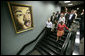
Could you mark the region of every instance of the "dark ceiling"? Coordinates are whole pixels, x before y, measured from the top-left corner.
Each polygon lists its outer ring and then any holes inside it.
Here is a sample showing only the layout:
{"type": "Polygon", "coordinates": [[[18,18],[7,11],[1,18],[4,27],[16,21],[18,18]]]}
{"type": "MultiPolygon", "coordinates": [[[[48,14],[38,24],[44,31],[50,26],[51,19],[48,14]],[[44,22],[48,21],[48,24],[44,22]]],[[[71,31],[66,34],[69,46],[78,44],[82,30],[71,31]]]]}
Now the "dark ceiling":
{"type": "Polygon", "coordinates": [[[69,7],[79,5],[84,4],[84,1],[71,1],[68,3],[64,3],[64,1],[59,1],[59,4],[63,7],[69,7]],[[69,4],[74,4],[72,5],[67,5],[69,4]]]}

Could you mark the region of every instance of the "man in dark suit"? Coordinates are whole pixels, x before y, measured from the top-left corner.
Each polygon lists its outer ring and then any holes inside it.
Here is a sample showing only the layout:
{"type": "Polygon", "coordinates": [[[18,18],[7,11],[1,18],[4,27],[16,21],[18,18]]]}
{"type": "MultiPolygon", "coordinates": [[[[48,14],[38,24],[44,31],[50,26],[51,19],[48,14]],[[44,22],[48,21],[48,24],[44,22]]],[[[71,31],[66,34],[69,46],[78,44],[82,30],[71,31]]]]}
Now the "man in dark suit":
{"type": "Polygon", "coordinates": [[[54,31],[55,25],[56,15],[54,11],[53,14],[51,17],[52,27],[51,31],[54,31]]]}
{"type": "Polygon", "coordinates": [[[67,22],[69,29],[70,27],[73,22],[73,21],[75,18],[74,10],[71,10],[71,13],[69,14],[68,23],[67,22]]]}
{"type": "Polygon", "coordinates": [[[56,20],[58,21],[60,17],[60,14],[58,10],[56,13],[56,20]]]}
{"type": "Polygon", "coordinates": [[[55,13],[54,11],[52,16],[51,17],[51,21],[53,25],[55,21],[55,13]]]}
{"type": "Polygon", "coordinates": [[[69,14],[66,10],[65,15],[65,23],[67,26],[67,23],[69,18],[69,14]]]}
{"type": "Polygon", "coordinates": [[[84,36],[84,8],[80,16],[81,20],[80,21],[80,41],[84,36]]]}

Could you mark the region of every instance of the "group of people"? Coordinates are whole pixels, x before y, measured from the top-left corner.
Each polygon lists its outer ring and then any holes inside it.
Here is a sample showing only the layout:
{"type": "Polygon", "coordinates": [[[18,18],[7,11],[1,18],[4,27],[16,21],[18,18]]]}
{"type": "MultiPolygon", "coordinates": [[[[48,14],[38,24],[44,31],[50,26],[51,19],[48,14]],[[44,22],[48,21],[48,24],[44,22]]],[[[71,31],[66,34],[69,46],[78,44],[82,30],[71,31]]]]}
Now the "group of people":
{"type": "MultiPolygon", "coordinates": [[[[55,31],[56,28],[57,32],[57,42],[58,40],[58,39],[62,37],[64,34],[64,28],[65,28],[70,31],[71,31],[70,27],[73,22],[77,17],[78,16],[76,12],[76,10],[71,10],[71,13],[69,13],[67,12],[67,8],[65,8],[65,13],[59,13],[59,11],[56,12],[58,13],[53,12],[53,16],[52,14],[51,19],[50,17],[46,23],[46,34],[47,36],[51,34],[51,33],[55,31]]],[[[83,15],[85,13],[83,12],[80,14],[83,15]]],[[[84,9],[83,10],[84,12],[84,9]]]]}

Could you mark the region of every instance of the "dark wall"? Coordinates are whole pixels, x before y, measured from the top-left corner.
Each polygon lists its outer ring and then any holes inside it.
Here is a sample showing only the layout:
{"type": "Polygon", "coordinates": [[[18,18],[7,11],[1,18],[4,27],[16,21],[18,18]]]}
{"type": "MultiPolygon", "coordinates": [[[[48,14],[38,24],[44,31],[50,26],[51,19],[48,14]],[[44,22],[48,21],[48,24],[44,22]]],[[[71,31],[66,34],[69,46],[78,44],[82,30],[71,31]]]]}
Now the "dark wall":
{"type": "MultiPolygon", "coordinates": [[[[59,11],[60,12],[61,11],[61,7],[58,5],[54,5],[54,4],[50,2],[51,3],[45,3],[42,1],[10,1],[13,2],[20,3],[21,4],[32,5],[33,13],[33,18],[34,28],[31,30],[18,34],[16,34],[13,23],[11,17],[9,10],[8,5],[6,1],[4,2],[3,0],[1,3],[1,54],[4,55],[16,55],[19,50],[26,44],[35,39],[36,39],[36,38],[45,26],[45,24],[48,19],[52,14],[54,12],[59,11]]],[[[32,50],[36,44],[37,43],[34,43],[24,49],[22,53],[21,54],[23,55],[32,50]]]]}

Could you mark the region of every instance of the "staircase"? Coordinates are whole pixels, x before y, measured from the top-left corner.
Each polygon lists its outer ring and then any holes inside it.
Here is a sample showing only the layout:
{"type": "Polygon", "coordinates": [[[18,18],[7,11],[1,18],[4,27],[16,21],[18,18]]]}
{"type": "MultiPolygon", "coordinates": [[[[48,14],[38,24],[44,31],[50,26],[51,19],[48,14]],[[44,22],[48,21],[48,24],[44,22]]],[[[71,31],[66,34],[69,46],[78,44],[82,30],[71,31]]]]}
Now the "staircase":
{"type": "Polygon", "coordinates": [[[47,37],[48,36],[43,37],[38,43],[32,52],[28,54],[27,55],[61,55],[61,50],[64,43],[66,39],[68,32],[65,31],[64,35],[63,35],[60,40],[60,37],[58,41],[56,41],[57,37],[57,33],[56,32],[52,32],[52,34],[51,34],[47,37]],[[35,54],[33,52],[36,51],[35,54]],[[39,54],[37,54],[37,53],[38,53],[39,54]]]}

